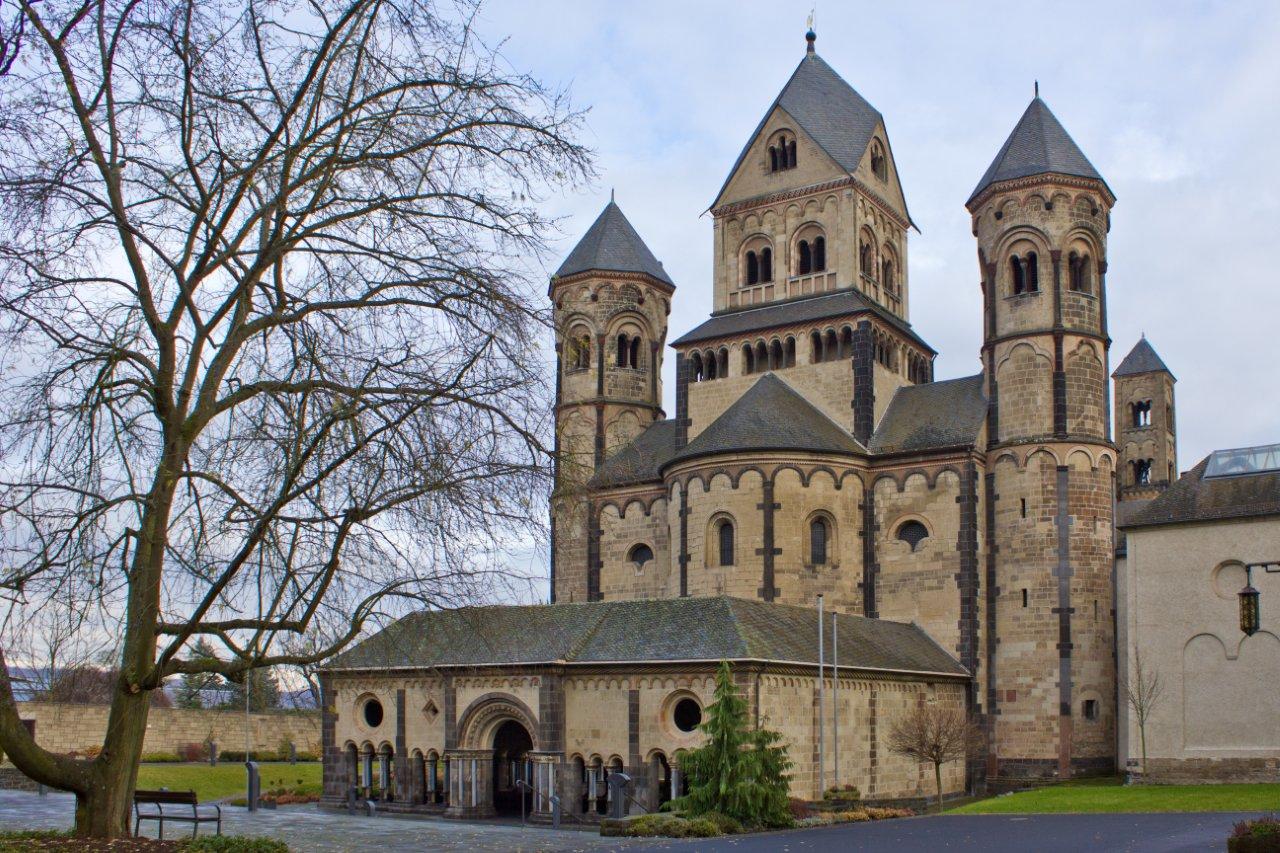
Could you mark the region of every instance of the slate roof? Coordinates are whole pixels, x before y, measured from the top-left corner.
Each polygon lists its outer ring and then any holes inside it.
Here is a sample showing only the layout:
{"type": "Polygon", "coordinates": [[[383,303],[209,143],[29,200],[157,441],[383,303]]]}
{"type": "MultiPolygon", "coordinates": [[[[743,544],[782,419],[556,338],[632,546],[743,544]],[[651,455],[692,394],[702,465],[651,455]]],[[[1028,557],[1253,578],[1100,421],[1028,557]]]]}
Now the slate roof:
{"type": "Polygon", "coordinates": [[[1095,179],[1105,184],[1104,180],[1042,99],[1037,96],[1031,102],[969,198],[969,203],[989,186],[998,182],[1047,173],[1055,173],[1095,179]]]}
{"type": "Polygon", "coordinates": [[[617,451],[597,471],[588,484],[593,487],[613,487],[661,480],[660,468],[673,457],[675,450],[677,424],[673,418],[653,423],[630,443],[617,451]]]}
{"type": "Polygon", "coordinates": [[[859,313],[873,313],[907,335],[916,343],[930,352],[935,352],[914,332],[909,324],[851,287],[843,290],[796,298],[764,305],[720,312],[671,343],[673,347],[713,339],[859,313]]]}
{"type": "Polygon", "coordinates": [[[557,278],[591,270],[614,271],[643,273],[674,286],[673,282],[616,203],[611,200],[555,273],[557,278]]]}
{"type": "Polygon", "coordinates": [[[822,453],[865,454],[866,450],[848,432],[773,373],[765,373],[718,418],[672,457],[671,461],[724,453],[774,451],[808,451],[822,453]]]}
{"type": "Polygon", "coordinates": [[[781,107],[806,134],[842,169],[850,173],[855,171],[872,138],[875,128],[884,121],[881,113],[875,108],[816,53],[808,53],[800,62],[790,78],[751,134],[716,196],[717,203],[775,108],[781,107]]]}
{"type": "MultiPolygon", "coordinates": [[[[811,664],[817,663],[817,612],[811,608],[726,597],[692,598],[541,605],[471,607],[452,610],[421,611],[405,617],[335,658],[326,669],[353,670],[548,663],[587,664],[686,661],[754,660],[811,664]]],[[[842,614],[839,618],[839,659],[843,668],[969,676],[966,670],[916,625],[842,614]]],[[[830,632],[833,618],[829,613],[825,629],[830,632]]]]}
{"type": "Polygon", "coordinates": [[[1150,372],[1171,372],[1144,336],[1143,336],[1123,360],[1113,373],[1112,377],[1133,375],[1150,372]]]}
{"type": "Polygon", "coordinates": [[[1128,529],[1150,526],[1276,515],[1280,515],[1280,471],[1227,477],[1203,477],[1210,458],[1206,457],[1145,507],[1127,519],[1123,526],[1128,529]]]}
{"type": "Polygon", "coordinates": [[[971,446],[976,442],[986,416],[987,403],[983,389],[983,375],[979,374],[971,377],[901,387],[894,394],[870,442],[870,450],[874,453],[927,450],[958,446],[971,446]]]}

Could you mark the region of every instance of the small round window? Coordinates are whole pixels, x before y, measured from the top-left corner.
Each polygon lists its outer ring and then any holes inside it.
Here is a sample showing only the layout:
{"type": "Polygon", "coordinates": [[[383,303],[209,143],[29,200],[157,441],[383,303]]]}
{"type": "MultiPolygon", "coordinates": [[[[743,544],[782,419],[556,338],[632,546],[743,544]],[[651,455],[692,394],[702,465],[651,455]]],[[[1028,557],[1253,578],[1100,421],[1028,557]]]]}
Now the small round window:
{"type": "Polygon", "coordinates": [[[702,721],[702,709],[696,700],[687,697],[679,700],[675,705],[673,711],[673,722],[679,730],[686,733],[695,731],[698,726],[702,721]]]}
{"type": "Polygon", "coordinates": [[[362,712],[364,721],[369,727],[374,728],[380,726],[383,721],[384,715],[383,707],[380,701],[376,699],[369,699],[363,706],[362,712]]]}

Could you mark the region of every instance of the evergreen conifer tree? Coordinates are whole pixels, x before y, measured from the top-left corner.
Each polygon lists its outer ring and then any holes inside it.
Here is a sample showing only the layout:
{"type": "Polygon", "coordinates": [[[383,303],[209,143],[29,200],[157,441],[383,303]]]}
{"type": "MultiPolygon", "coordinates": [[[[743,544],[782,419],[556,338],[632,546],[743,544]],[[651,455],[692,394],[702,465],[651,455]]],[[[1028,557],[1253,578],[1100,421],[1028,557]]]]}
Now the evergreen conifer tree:
{"type": "Polygon", "coordinates": [[[788,807],[788,770],[791,764],[778,732],[749,726],[747,702],[737,693],[727,661],[722,663],[717,674],[713,703],[706,708],[706,718],[699,728],[708,737],[704,745],[681,756],[679,764],[689,783],[689,794],[672,802],[672,807],[691,816],[713,813],[729,816],[748,826],[775,827],[788,826],[793,822],[788,807]]]}

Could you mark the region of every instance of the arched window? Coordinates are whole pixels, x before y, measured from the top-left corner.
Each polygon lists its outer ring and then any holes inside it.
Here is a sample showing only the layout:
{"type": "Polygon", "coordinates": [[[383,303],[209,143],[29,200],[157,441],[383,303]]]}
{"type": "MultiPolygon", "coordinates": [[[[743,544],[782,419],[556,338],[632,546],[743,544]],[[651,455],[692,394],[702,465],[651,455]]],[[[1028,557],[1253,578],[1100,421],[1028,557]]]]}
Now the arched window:
{"type": "Polygon", "coordinates": [[[646,564],[654,559],[654,555],[650,546],[644,543],[640,543],[633,546],[628,553],[628,560],[638,568],[643,569],[646,564]]]}
{"type": "Polygon", "coordinates": [[[1141,428],[1151,426],[1151,410],[1152,406],[1151,401],[1147,401],[1139,401],[1132,404],[1132,426],[1135,428],[1141,428]]]}
{"type": "Polygon", "coordinates": [[[789,336],[786,339],[784,347],[784,359],[783,366],[788,367],[796,366],[796,342],[794,337],[789,336]]]}
{"type": "Polygon", "coordinates": [[[1035,252],[1029,252],[1026,258],[1026,284],[1027,292],[1038,292],[1038,259],[1035,252]]]}
{"type": "Polygon", "coordinates": [[[570,351],[570,357],[568,361],[568,368],[573,371],[590,368],[591,343],[589,334],[575,331],[569,341],[570,351]]]}
{"type": "Polygon", "coordinates": [[[869,278],[874,278],[874,250],[871,244],[865,241],[860,244],[859,255],[859,269],[862,274],[869,278]]]}
{"type": "Polygon", "coordinates": [[[734,566],[735,532],[733,523],[728,518],[719,522],[718,531],[719,566],[734,566]]]}
{"type": "Polygon", "coordinates": [[[717,360],[718,368],[717,375],[722,378],[728,377],[729,373],[729,351],[727,347],[721,347],[717,355],[717,360]]]}
{"type": "Polygon", "coordinates": [[[748,251],[746,254],[746,284],[751,285],[758,283],[761,279],[759,264],[755,251],[748,251]]]}
{"type": "Polygon", "coordinates": [[[1151,474],[1152,460],[1148,459],[1140,459],[1132,461],[1133,471],[1133,481],[1135,485],[1148,485],[1151,481],[1151,474]]]}
{"type": "Polygon", "coordinates": [[[692,382],[699,382],[705,380],[705,373],[703,361],[701,353],[695,352],[691,354],[689,361],[689,376],[692,382]]]}
{"type": "Polygon", "coordinates": [[[885,258],[881,265],[881,283],[887,293],[896,293],[893,265],[891,260],[885,258]]]}
{"type": "Polygon", "coordinates": [[[772,267],[772,253],[770,248],[766,247],[761,251],[759,263],[759,279],[763,282],[768,282],[773,280],[772,267]]]}
{"type": "Polygon", "coordinates": [[[798,242],[798,264],[797,275],[807,275],[813,270],[813,260],[809,242],[805,239],[798,242]]]}
{"type": "Polygon", "coordinates": [[[824,347],[824,360],[830,361],[838,359],[840,357],[838,340],[836,331],[832,329],[826,332],[824,347]]]}
{"type": "Polygon", "coordinates": [[[755,346],[755,365],[757,371],[765,371],[769,369],[769,353],[767,345],[762,341],[758,341],[755,346]]]}
{"type": "Polygon", "coordinates": [[[1089,285],[1087,277],[1087,256],[1071,251],[1068,257],[1068,286],[1071,291],[1080,292],[1089,292],[1089,285]]]}
{"type": "Polygon", "coordinates": [[[753,347],[749,344],[743,346],[742,350],[743,354],[743,375],[750,375],[755,372],[755,360],[753,347]]]}
{"type": "Polygon", "coordinates": [[[822,338],[821,332],[815,330],[810,333],[811,353],[811,363],[820,363],[824,361],[822,338]]]}
{"type": "Polygon", "coordinates": [[[769,349],[769,369],[774,370],[782,368],[784,364],[784,356],[781,342],[775,339],[771,343],[769,349]]]}
{"type": "Polygon", "coordinates": [[[845,326],[841,331],[839,350],[839,358],[851,358],[853,353],[853,331],[851,327],[845,326]]]}
{"type": "Polygon", "coordinates": [[[810,564],[815,565],[826,565],[828,557],[828,551],[829,529],[827,520],[821,516],[812,520],[810,524],[810,564]]]}
{"type": "Polygon", "coordinates": [[[922,541],[928,537],[928,531],[924,524],[917,520],[908,520],[899,526],[896,535],[898,540],[908,543],[912,551],[916,551],[922,541]]]}
{"type": "Polygon", "coordinates": [[[825,237],[819,236],[813,240],[812,257],[812,267],[815,272],[825,271],[826,267],[825,248],[825,237]]]}
{"type": "Polygon", "coordinates": [[[628,366],[632,368],[640,368],[640,351],[641,339],[637,336],[631,339],[628,366]]]}
{"type": "Polygon", "coordinates": [[[1022,261],[1017,255],[1010,256],[1010,264],[1012,280],[1012,291],[1014,295],[1019,295],[1025,292],[1026,288],[1026,283],[1025,274],[1022,261]]]}
{"type": "Polygon", "coordinates": [[[887,180],[887,166],[884,151],[877,139],[872,145],[871,162],[872,173],[882,181],[887,180]]]}
{"type": "Polygon", "coordinates": [[[797,154],[796,141],[793,139],[787,143],[787,164],[788,168],[795,168],[797,164],[797,154]]]}
{"type": "Polygon", "coordinates": [[[706,351],[703,362],[706,372],[706,379],[713,380],[718,378],[718,366],[715,353],[711,351],[706,351]]]}
{"type": "Polygon", "coordinates": [[[629,367],[629,362],[631,349],[629,336],[625,333],[620,333],[617,337],[617,363],[618,367],[629,367]]]}
{"type": "Polygon", "coordinates": [[[777,172],[779,168],[779,163],[778,150],[776,146],[769,146],[768,153],[769,153],[770,171],[773,172],[777,172]]]}

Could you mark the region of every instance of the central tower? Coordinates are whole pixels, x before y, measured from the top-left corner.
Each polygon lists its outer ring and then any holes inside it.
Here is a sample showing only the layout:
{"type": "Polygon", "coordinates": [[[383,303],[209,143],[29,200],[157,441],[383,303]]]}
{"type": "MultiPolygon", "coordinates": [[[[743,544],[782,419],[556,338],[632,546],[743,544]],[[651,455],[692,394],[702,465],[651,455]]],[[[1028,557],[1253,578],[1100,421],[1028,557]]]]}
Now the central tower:
{"type": "Polygon", "coordinates": [[[1114,197],[1104,180],[1037,94],[967,202],[977,242],[984,300],[983,364],[987,386],[986,565],[988,778],[1067,778],[1078,772],[1113,768],[1115,716],[1113,553],[1114,448],[1109,433],[1106,243],[1114,197]]]}

